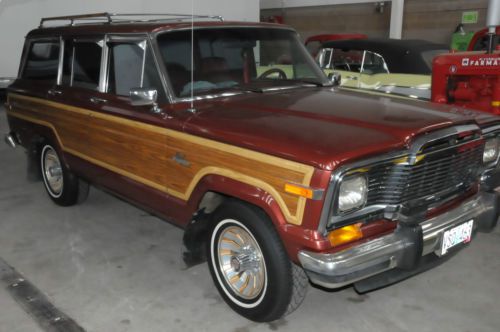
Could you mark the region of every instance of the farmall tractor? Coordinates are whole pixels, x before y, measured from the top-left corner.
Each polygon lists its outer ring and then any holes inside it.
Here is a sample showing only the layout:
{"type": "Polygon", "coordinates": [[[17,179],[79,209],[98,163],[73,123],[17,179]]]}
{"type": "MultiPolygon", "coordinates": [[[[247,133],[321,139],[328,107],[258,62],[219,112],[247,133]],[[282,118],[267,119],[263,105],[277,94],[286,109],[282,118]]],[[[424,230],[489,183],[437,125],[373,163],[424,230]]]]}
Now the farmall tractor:
{"type": "Polygon", "coordinates": [[[500,0],[490,0],[487,19],[488,32],[487,37],[487,51],[461,52],[440,55],[434,58],[433,62],[431,98],[433,102],[457,105],[488,112],[500,115],[500,49],[498,43],[497,27],[500,23],[500,0]]]}

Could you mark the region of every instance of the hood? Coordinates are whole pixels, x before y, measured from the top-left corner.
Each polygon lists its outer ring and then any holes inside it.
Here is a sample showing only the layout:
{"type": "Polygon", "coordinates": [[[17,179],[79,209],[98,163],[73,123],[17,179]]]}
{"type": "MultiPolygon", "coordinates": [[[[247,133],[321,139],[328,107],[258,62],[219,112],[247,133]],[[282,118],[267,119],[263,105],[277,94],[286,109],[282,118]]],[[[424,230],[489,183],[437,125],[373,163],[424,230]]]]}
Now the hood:
{"type": "Polygon", "coordinates": [[[444,105],[415,101],[404,101],[328,88],[303,88],[261,93],[251,93],[205,102],[196,105],[197,112],[185,123],[184,130],[189,133],[291,160],[326,170],[332,170],[340,164],[369,156],[394,150],[407,148],[413,137],[420,134],[453,125],[468,123],[484,124],[495,121],[499,118],[487,114],[444,105]]]}

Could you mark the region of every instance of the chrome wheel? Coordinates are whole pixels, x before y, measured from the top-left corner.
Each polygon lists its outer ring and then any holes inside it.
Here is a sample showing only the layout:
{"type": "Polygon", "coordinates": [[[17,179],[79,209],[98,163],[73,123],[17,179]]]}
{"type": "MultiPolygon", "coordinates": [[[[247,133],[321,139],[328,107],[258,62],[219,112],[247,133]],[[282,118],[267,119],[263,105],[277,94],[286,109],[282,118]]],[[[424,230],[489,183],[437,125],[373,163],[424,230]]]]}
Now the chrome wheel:
{"type": "MultiPolygon", "coordinates": [[[[260,296],[267,284],[267,279],[265,262],[260,248],[257,242],[253,236],[243,225],[237,226],[234,224],[223,229],[218,238],[218,242],[216,248],[216,253],[218,257],[218,268],[226,283],[235,295],[244,300],[253,300],[260,296]]],[[[238,223],[232,219],[230,223],[238,223]]]]}
{"type": "Polygon", "coordinates": [[[43,176],[48,190],[50,194],[54,197],[60,197],[62,193],[63,189],[63,176],[62,167],[58,156],[56,152],[53,148],[46,145],[42,153],[42,164],[43,176]]]}

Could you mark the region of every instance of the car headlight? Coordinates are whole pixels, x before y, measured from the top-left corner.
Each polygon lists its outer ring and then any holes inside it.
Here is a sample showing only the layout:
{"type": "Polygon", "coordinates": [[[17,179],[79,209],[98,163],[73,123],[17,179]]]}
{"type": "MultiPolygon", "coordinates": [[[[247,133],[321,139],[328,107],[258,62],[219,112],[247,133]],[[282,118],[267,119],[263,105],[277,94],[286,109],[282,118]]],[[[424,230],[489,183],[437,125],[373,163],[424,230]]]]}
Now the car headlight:
{"type": "Polygon", "coordinates": [[[496,161],[499,153],[499,142],[498,138],[487,139],[486,141],[484,149],[483,157],[483,161],[485,164],[490,163],[496,161]]]}
{"type": "Polygon", "coordinates": [[[340,186],[338,198],[338,210],[341,212],[345,212],[351,210],[362,207],[366,203],[367,199],[367,194],[368,190],[367,185],[367,178],[363,175],[355,175],[355,176],[344,178],[341,183],[340,186]]]}

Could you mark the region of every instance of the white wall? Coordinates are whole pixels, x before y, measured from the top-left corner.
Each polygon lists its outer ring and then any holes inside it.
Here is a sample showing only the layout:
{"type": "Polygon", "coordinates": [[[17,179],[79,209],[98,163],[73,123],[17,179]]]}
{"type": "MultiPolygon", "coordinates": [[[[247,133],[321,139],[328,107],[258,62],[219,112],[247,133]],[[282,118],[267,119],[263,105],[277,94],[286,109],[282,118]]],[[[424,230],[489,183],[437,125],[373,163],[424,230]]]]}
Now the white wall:
{"type": "MultiPolygon", "coordinates": [[[[32,29],[38,26],[41,17],[80,14],[96,12],[134,13],[191,13],[191,0],[78,0],[0,0],[0,77],[16,76],[25,35],[32,29]]],[[[221,15],[227,20],[259,21],[259,0],[194,0],[194,14],[221,15]]]]}

